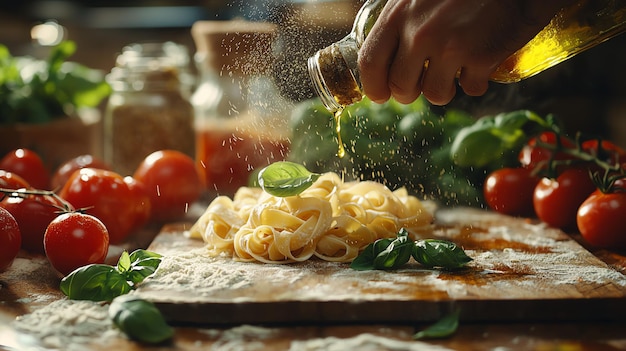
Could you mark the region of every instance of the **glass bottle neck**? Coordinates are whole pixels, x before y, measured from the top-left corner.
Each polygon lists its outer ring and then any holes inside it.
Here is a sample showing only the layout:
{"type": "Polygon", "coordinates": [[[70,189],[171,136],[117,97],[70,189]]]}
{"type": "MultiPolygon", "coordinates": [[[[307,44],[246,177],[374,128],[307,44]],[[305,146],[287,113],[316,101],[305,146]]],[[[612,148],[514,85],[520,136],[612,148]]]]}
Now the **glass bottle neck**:
{"type": "Polygon", "coordinates": [[[308,59],[308,70],[315,90],[324,106],[330,111],[334,112],[343,108],[362,99],[362,92],[358,67],[358,47],[357,43],[352,35],[348,35],[343,39],[315,53],[316,54],[308,59]]]}
{"type": "Polygon", "coordinates": [[[363,96],[360,80],[360,73],[358,67],[358,52],[366,37],[379,16],[387,0],[367,0],[357,14],[351,32],[343,39],[317,52],[308,59],[308,70],[315,91],[324,105],[329,111],[334,112],[361,100],[363,96]]]}

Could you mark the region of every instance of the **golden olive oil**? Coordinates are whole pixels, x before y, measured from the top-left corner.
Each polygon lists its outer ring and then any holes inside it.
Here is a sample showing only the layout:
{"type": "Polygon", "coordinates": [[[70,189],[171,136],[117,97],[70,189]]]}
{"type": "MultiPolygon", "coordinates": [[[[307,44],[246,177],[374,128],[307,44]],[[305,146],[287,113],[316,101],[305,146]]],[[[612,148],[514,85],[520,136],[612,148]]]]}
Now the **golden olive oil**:
{"type": "MultiPolygon", "coordinates": [[[[626,0],[579,0],[569,7],[562,9],[540,33],[528,43],[504,61],[489,78],[493,81],[503,83],[513,83],[533,76],[577,54],[626,31],[626,0]]],[[[357,62],[358,52],[371,28],[388,0],[367,0],[357,15],[351,32],[344,38],[315,53],[308,61],[308,68],[313,85],[321,100],[328,110],[332,112],[361,100],[363,96],[361,88],[359,68],[357,62]]]]}
{"type": "Polygon", "coordinates": [[[504,61],[491,76],[492,81],[504,83],[513,83],[533,76],[545,70],[558,64],[575,55],[626,31],[626,2],[618,0],[584,0],[576,2],[573,6],[564,9],[556,15],[546,27],[527,44],[504,61]]]}
{"type": "Polygon", "coordinates": [[[338,149],[337,156],[342,159],[345,155],[345,149],[342,138],[341,133],[341,117],[343,113],[343,109],[339,109],[335,111],[334,110],[334,115],[335,131],[337,136],[338,142],[338,149]]]}

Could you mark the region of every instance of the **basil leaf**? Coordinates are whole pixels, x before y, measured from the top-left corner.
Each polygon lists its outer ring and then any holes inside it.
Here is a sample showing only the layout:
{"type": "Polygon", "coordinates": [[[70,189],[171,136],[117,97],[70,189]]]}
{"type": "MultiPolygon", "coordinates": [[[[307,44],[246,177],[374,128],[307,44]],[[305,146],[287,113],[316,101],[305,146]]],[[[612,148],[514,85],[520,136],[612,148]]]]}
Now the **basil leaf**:
{"type": "Polygon", "coordinates": [[[98,301],[110,301],[118,296],[126,294],[132,290],[147,277],[153,274],[158,267],[161,261],[161,255],[156,253],[139,249],[130,254],[124,251],[120,257],[116,266],[112,266],[101,264],[88,265],[80,268],[74,271],[62,279],[60,287],[62,292],[71,299],[98,301]]]}
{"type": "Polygon", "coordinates": [[[172,338],[174,333],[173,329],[167,324],[163,316],[153,303],[132,295],[126,295],[115,298],[112,302],[109,308],[109,315],[115,325],[132,339],[142,342],[153,344],[162,343],[172,338]]]}
{"type": "Polygon", "coordinates": [[[453,141],[450,150],[450,154],[455,164],[462,167],[484,167],[495,160],[499,160],[502,156],[504,147],[504,143],[496,128],[492,127],[485,127],[477,124],[472,126],[461,129],[453,141]]]}
{"type": "Polygon", "coordinates": [[[138,284],[146,278],[154,273],[158,267],[161,261],[161,255],[156,253],[140,249],[138,249],[129,255],[130,261],[132,261],[130,268],[126,274],[126,279],[136,284],[138,284]]]}
{"type": "Polygon", "coordinates": [[[123,276],[119,274],[115,267],[102,264],[91,264],[77,269],[66,276],[61,280],[60,287],[61,291],[71,299],[80,300],[103,301],[111,301],[117,296],[125,294],[132,290],[132,288],[123,276]]]}
{"type": "Polygon", "coordinates": [[[134,251],[129,255],[131,261],[134,262],[140,262],[146,260],[150,260],[156,258],[162,258],[162,255],[158,254],[158,253],[145,250],[141,249],[138,249],[134,251]]]}
{"type": "Polygon", "coordinates": [[[453,269],[460,268],[472,260],[465,252],[463,249],[452,242],[444,240],[428,239],[415,242],[413,250],[413,258],[421,264],[427,267],[440,267],[446,269],[453,269]]]}
{"type": "Polygon", "coordinates": [[[117,269],[120,273],[125,272],[131,268],[131,260],[129,255],[127,251],[124,250],[121,255],[118,261],[117,268],[117,269]]]}
{"type": "Polygon", "coordinates": [[[379,239],[372,243],[367,246],[352,262],[350,266],[352,269],[359,270],[372,270],[376,269],[374,262],[379,253],[385,250],[391,243],[394,239],[387,238],[385,239],[379,239]]]}
{"type": "Polygon", "coordinates": [[[394,240],[382,251],[378,253],[374,259],[373,266],[374,264],[375,269],[395,269],[407,263],[412,255],[414,243],[405,232],[401,232],[398,237],[394,240]]]}
{"type": "Polygon", "coordinates": [[[455,333],[458,328],[459,322],[460,310],[458,309],[453,312],[445,316],[434,324],[423,330],[413,335],[413,339],[440,338],[445,338],[450,336],[455,333]]]}
{"type": "Polygon", "coordinates": [[[280,161],[272,164],[264,168],[259,172],[258,179],[259,186],[265,191],[273,196],[282,197],[294,196],[299,194],[308,188],[319,178],[320,174],[310,172],[303,166],[299,164],[287,161],[280,161]]]}
{"type": "MultiPolygon", "coordinates": [[[[536,129],[536,131],[547,129],[550,129],[551,123],[534,112],[529,110],[516,110],[516,111],[500,113],[494,117],[494,125],[505,133],[512,133],[524,129],[536,129]]],[[[528,134],[532,134],[532,130],[527,130],[528,134]]]]}
{"type": "Polygon", "coordinates": [[[141,282],[146,278],[151,275],[156,271],[156,267],[152,266],[133,266],[131,270],[126,273],[126,279],[136,285],[141,282]]]}

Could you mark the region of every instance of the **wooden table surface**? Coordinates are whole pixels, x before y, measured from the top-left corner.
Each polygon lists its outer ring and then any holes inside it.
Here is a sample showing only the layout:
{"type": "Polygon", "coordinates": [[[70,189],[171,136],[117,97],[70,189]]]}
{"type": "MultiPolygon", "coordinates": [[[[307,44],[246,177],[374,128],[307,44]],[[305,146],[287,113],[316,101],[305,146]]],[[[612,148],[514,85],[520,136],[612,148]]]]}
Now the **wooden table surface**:
{"type": "MultiPolygon", "coordinates": [[[[412,341],[413,334],[429,325],[423,323],[405,324],[361,324],[307,325],[303,324],[285,325],[247,325],[199,327],[195,326],[175,326],[176,333],[171,343],[157,346],[147,346],[131,341],[120,335],[109,338],[102,345],[102,339],[81,349],[96,350],[198,350],[343,350],[351,349],[372,350],[439,350],[443,349],[464,350],[535,350],[539,351],[558,350],[570,351],[587,350],[626,350],[626,316],[620,321],[592,321],[551,323],[538,321],[499,323],[481,322],[461,323],[456,333],[449,338],[437,340],[412,341]]],[[[0,274],[0,346],[0,350],[43,350],[38,343],[25,342],[25,337],[12,326],[16,317],[28,314],[56,300],[65,299],[58,289],[59,278],[44,258],[21,253],[10,270],[0,274]]],[[[619,272],[626,275],[626,256],[603,250],[591,251],[598,257],[619,272]]],[[[140,239],[132,245],[139,245],[146,239],[140,239]]],[[[580,241],[576,235],[571,236],[580,241]]]]}

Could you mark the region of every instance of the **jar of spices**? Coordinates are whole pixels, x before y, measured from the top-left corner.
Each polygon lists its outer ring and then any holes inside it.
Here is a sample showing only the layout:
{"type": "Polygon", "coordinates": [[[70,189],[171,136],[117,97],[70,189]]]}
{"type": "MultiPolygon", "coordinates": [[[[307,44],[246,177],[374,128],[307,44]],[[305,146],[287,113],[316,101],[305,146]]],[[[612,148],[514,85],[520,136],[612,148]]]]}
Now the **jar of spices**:
{"type": "Polygon", "coordinates": [[[233,195],[239,187],[249,185],[258,170],[274,162],[284,160],[289,150],[290,127],[289,122],[289,112],[294,104],[281,95],[274,81],[272,72],[273,60],[272,45],[277,27],[273,24],[240,20],[226,21],[197,21],[192,27],[192,34],[197,51],[194,57],[200,76],[200,80],[191,100],[195,110],[196,154],[197,165],[208,193],[215,195],[233,195]]]}
{"type": "Polygon", "coordinates": [[[116,65],[107,76],[107,80],[113,90],[107,105],[104,120],[104,159],[117,172],[123,175],[132,175],[137,167],[146,156],[155,151],[167,149],[178,150],[194,158],[193,120],[194,110],[189,100],[193,85],[189,69],[189,53],[184,46],[172,42],[158,43],[131,44],[123,48],[116,61],[116,65]]]}

